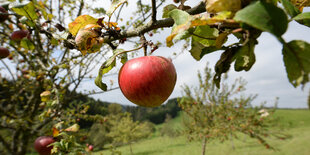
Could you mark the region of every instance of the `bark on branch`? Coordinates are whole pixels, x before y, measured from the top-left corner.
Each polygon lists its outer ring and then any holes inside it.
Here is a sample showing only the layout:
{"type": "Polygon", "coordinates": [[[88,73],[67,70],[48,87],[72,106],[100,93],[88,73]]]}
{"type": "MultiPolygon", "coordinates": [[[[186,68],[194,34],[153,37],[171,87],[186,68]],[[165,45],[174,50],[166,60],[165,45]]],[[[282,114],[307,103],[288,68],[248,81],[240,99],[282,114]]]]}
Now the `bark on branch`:
{"type": "MultiPolygon", "coordinates": [[[[124,38],[128,38],[135,37],[155,29],[161,28],[172,27],[174,23],[174,20],[171,18],[165,18],[167,19],[157,20],[152,20],[150,21],[146,24],[137,28],[122,32],[120,33],[122,34],[117,37],[105,37],[104,40],[105,43],[109,43],[115,40],[116,40],[124,38]]],[[[206,3],[202,2],[198,5],[186,11],[190,14],[193,15],[205,12],[205,4],[206,3]]],[[[154,15],[152,15],[152,19],[157,17],[154,15]]],[[[153,10],[153,14],[157,12],[153,10]]]]}

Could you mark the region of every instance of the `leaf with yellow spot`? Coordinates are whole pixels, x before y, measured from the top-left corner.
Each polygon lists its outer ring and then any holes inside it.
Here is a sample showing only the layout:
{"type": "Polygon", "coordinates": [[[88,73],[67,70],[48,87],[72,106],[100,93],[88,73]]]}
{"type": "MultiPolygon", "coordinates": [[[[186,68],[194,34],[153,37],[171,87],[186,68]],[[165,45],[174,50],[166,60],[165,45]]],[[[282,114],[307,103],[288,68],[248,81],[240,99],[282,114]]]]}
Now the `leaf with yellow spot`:
{"type": "Polygon", "coordinates": [[[98,20],[98,19],[95,18],[91,16],[87,15],[82,15],[78,17],[73,21],[74,22],[69,23],[69,32],[74,36],[76,36],[80,29],[84,28],[87,25],[92,24],[96,24],[98,20]]]}

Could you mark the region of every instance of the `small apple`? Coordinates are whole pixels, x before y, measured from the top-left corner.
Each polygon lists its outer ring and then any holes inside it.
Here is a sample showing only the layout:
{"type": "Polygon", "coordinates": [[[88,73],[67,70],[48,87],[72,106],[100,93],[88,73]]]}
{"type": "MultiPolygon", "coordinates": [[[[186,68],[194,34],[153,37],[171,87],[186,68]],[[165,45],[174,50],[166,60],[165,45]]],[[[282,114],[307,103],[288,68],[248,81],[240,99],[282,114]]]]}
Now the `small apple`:
{"type": "Polygon", "coordinates": [[[51,153],[51,151],[53,147],[51,146],[48,147],[48,145],[49,145],[55,142],[55,141],[52,136],[42,136],[40,137],[39,137],[35,140],[34,145],[36,151],[41,155],[50,155],[51,153]]]}
{"type": "Polygon", "coordinates": [[[88,148],[90,151],[93,151],[93,145],[89,145],[88,148]]]}
{"type": "Polygon", "coordinates": [[[169,97],[173,90],[176,83],[177,76],[175,68],[173,64],[169,59],[159,56],[144,56],[127,61],[121,68],[119,72],[118,80],[120,88],[125,97],[132,102],[140,106],[149,107],[155,107],[161,105],[169,97]]]}
{"type": "Polygon", "coordinates": [[[7,48],[1,47],[0,48],[0,59],[8,57],[10,54],[9,50],[7,48]]]}
{"type": "MultiPolygon", "coordinates": [[[[0,22],[4,22],[7,18],[8,20],[8,15],[0,15],[0,22]]],[[[6,9],[1,6],[0,7],[0,13],[8,13],[6,9]]]]}
{"type": "Polygon", "coordinates": [[[19,41],[26,37],[29,39],[30,39],[29,31],[27,30],[16,30],[18,31],[14,31],[11,35],[11,40],[18,41],[19,41]]]}

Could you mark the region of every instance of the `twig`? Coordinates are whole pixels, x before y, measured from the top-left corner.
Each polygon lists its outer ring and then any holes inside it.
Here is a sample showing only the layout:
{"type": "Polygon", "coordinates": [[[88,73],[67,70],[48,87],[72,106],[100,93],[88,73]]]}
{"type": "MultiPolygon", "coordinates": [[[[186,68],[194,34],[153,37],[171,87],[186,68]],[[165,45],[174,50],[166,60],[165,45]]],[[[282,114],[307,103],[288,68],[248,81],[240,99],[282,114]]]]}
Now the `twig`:
{"type": "Polygon", "coordinates": [[[84,5],[84,0],[81,0],[79,10],[77,16],[77,17],[81,15],[84,5]]]}
{"type": "Polygon", "coordinates": [[[15,82],[16,81],[13,74],[7,64],[2,60],[1,61],[4,65],[12,77],[12,78],[15,84],[15,82]]]}
{"type": "Polygon", "coordinates": [[[109,91],[111,91],[121,88],[119,87],[114,87],[116,88],[112,88],[105,91],[94,92],[86,94],[84,95],[93,95],[105,93],[109,91]]]}
{"type": "Polygon", "coordinates": [[[147,41],[144,35],[142,35],[144,34],[140,35],[141,44],[143,47],[144,52],[144,56],[147,56],[147,41]]]}

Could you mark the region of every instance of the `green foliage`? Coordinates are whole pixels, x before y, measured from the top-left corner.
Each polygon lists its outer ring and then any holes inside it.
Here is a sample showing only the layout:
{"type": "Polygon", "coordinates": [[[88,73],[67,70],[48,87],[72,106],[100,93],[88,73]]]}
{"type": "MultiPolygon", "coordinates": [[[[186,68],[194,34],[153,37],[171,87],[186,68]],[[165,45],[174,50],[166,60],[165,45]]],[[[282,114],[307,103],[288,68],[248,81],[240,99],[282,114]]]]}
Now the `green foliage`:
{"type": "Polygon", "coordinates": [[[162,126],[160,130],[160,134],[161,136],[176,137],[180,135],[180,132],[176,129],[174,127],[172,123],[171,124],[172,117],[168,114],[166,114],[166,118],[165,121],[162,126]]]}
{"type": "MultiPolygon", "coordinates": [[[[74,46],[66,47],[74,40],[63,25],[66,25],[65,20],[77,15],[71,11],[77,6],[70,0],[68,1],[61,1],[58,7],[47,1],[35,1],[20,3],[13,1],[9,1],[8,11],[10,14],[9,19],[2,22],[0,27],[1,47],[5,47],[11,50],[9,58],[1,60],[0,93],[0,128],[8,134],[0,135],[0,145],[4,147],[0,154],[18,154],[23,155],[33,148],[32,144],[36,137],[43,135],[52,135],[52,130],[57,124],[61,124],[60,132],[70,126],[77,123],[78,119],[90,121],[99,120],[103,120],[103,116],[97,115],[89,116],[87,112],[91,103],[81,102],[76,102],[75,97],[79,96],[76,91],[83,80],[90,75],[92,68],[91,63],[98,63],[96,59],[103,56],[97,55],[83,57],[75,52],[69,53],[74,46]],[[19,41],[12,41],[9,36],[16,30],[27,30],[30,35],[19,41]],[[59,10],[57,16],[53,10],[57,8],[59,10]]],[[[69,145],[69,137],[62,137],[60,141],[63,141],[64,145],[73,146],[65,149],[73,150],[78,145],[69,145]]],[[[106,53],[103,49],[102,54],[106,53]]],[[[100,114],[105,115],[102,111],[100,114]]]]}
{"type": "Polygon", "coordinates": [[[297,40],[294,40],[284,45],[283,50],[283,60],[285,64],[287,73],[288,73],[288,78],[291,83],[296,87],[301,84],[305,84],[310,81],[309,80],[310,68],[310,59],[307,58],[310,56],[310,44],[306,42],[297,40]]]}
{"type": "Polygon", "coordinates": [[[112,115],[109,119],[109,123],[111,124],[111,128],[109,134],[108,132],[108,136],[113,138],[113,143],[116,144],[125,144],[135,142],[143,138],[144,138],[148,137],[151,133],[152,129],[145,123],[134,122],[131,117],[130,113],[123,113],[125,114],[112,115]]]}
{"type": "Polygon", "coordinates": [[[62,137],[60,140],[51,144],[53,146],[52,153],[53,154],[57,154],[62,155],[63,153],[70,154],[80,154],[84,152],[85,152],[85,147],[76,142],[76,136],[71,134],[65,133],[67,132],[63,132],[59,135],[57,136],[62,137]]]}
{"type": "Polygon", "coordinates": [[[253,3],[241,10],[237,12],[234,18],[236,20],[245,23],[262,31],[266,31],[271,33],[278,37],[282,36],[286,31],[288,26],[288,21],[287,16],[284,11],[273,4],[264,2],[262,1],[258,1],[253,3]]]}
{"type": "MultiPolygon", "coordinates": [[[[105,147],[105,145],[110,144],[113,142],[113,138],[111,138],[108,134],[111,129],[109,122],[105,122],[101,123],[102,122],[96,122],[98,123],[94,123],[91,127],[88,134],[89,135],[88,138],[89,144],[93,144],[95,148],[97,148],[101,149],[105,147]]],[[[109,121],[108,117],[106,120],[109,121]]]]}
{"type": "Polygon", "coordinates": [[[109,104],[108,107],[108,113],[111,115],[117,115],[123,113],[123,108],[120,104],[112,103],[113,104],[109,104]]]}

